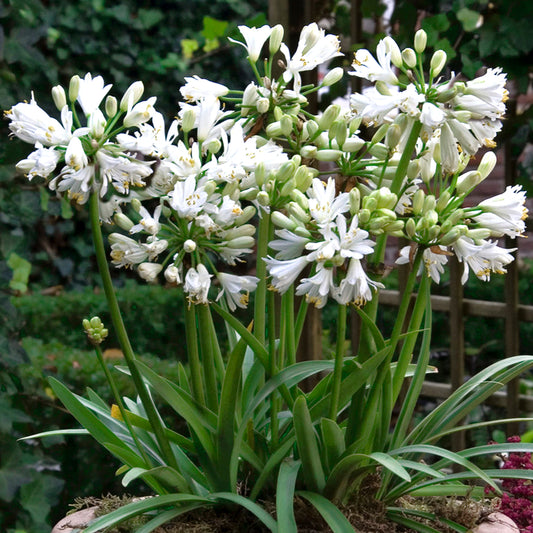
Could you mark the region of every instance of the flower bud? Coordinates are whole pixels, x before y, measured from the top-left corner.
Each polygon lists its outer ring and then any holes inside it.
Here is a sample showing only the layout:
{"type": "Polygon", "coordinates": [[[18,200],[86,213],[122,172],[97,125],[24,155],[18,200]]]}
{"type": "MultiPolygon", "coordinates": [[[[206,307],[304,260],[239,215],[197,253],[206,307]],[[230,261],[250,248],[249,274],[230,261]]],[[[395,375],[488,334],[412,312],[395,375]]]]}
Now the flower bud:
{"type": "Polygon", "coordinates": [[[52,97],[57,109],[61,111],[66,104],[67,106],[65,90],[61,85],[57,85],[52,88],[52,97]]]}
{"type": "Polygon", "coordinates": [[[70,102],[75,102],[78,96],[80,84],[80,78],[78,75],[74,75],[70,80],[68,93],[68,97],[70,102]]]}
{"type": "Polygon", "coordinates": [[[197,247],[196,242],[190,239],[188,239],[184,242],[183,247],[183,248],[186,253],[193,253],[196,249],[197,247]]]}
{"type": "MultiPolygon", "coordinates": [[[[308,210],[308,197],[304,194],[300,190],[296,188],[289,195],[293,202],[297,203],[303,210],[308,210]]],[[[295,181],[297,181],[296,178],[296,174],[295,177],[295,181]]],[[[304,167],[299,167],[302,168],[306,168],[304,167]]]]}
{"type": "Polygon", "coordinates": [[[309,177],[312,177],[312,173],[310,168],[304,165],[300,165],[297,169],[294,175],[294,180],[297,188],[301,190],[303,185],[309,184],[309,177]]]}
{"type": "Polygon", "coordinates": [[[400,69],[403,65],[403,62],[400,49],[397,43],[390,36],[386,36],[384,39],[387,49],[391,55],[391,60],[394,66],[400,69]]]}
{"type": "Polygon", "coordinates": [[[458,110],[453,112],[454,118],[463,123],[468,123],[472,118],[472,114],[470,111],[466,110],[458,110]]]}
{"type": "Polygon", "coordinates": [[[167,282],[172,284],[176,284],[177,285],[181,283],[181,278],[179,269],[174,265],[170,265],[165,269],[164,276],[167,282]]]}
{"type": "Polygon", "coordinates": [[[131,205],[134,210],[138,213],[140,212],[140,209],[142,205],[139,199],[135,198],[134,197],[131,201],[131,205]]]}
{"type": "Polygon", "coordinates": [[[474,240],[481,240],[486,239],[490,237],[492,233],[488,228],[476,228],[474,229],[468,229],[466,235],[474,240]]]}
{"type": "Polygon", "coordinates": [[[458,177],[457,181],[456,190],[457,194],[466,194],[475,187],[483,180],[481,175],[479,171],[470,171],[458,177]]]}
{"type": "Polygon", "coordinates": [[[350,135],[353,135],[357,133],[361,124],[363,118],[359,117],[355,117],[350,121],[349,128],[350,135]]]}
{"type": "Polygon", "coordinates": [[[316,159],[319,161],[336,161],[342,157],[343,153],[341,150],[327,149],[322,149],[324,150],[319,150],[316,155],[316,159]]]}
{"type": "Polygon", "coordinates": [[[267,191],[259,191],[256,198],[257,202],[262,206],[265,207],[270,205],[270,197],[267,191]]]}
{"type": "Polygon", "coordinates": [[[300,155],[304,158],[309,159],[313,159],[316,157],[317,151],[317,147],[312,145],[306,145],[302,147],[300,151],[300,155]]]}
{"type": "Polygon", "coordinates": [[[494,152],[486,152],[483,156],[480,163],[478,167],[478,171],[480,175],[482,180],[488,177],[488,175],[492,172],[495,167],[497,160],[496,156],[494,152]]]}
{"type": "Polygon", "coordinates": [[[366,142],[358,137],[350,137],[343,143],[342,148],[343,152],[355,153],[362,149],[366,144],[366,142]]]}
{"type": "Polygon", "coordinates": [[[276,121],[269,124],[268,124],[265,130],[266,134],[269,138],[274,138],[282,136],[283,133],[280,121],[276,121]]]}
{"type": "Polygon", "coordinates": [[[308,120],[304,125],[304,130],[306,130],[308,137],[312,139],[318,131],[320,128],[318,124],[315,120],[308,120]]]}
{"type": "Polygon", "coordinates": [[[364,208],[359,211],[358,215],[359,223],[361,224],[365,224],[370,220],[371,214],[370,210],[364,208]]]}
{"type": "Polygon", "coordinates": [[[377,208],[377,200],[375,196],[371,195],[369,196],[365,196],[363,199],[362,203],[363,209],[365,209],[371,212],[375,211],[377,208]]]}
{"type": "Polygon", "coordinates": [[[196,118],[196,109],[192,108],[186,108],[182,116],[182,120],[181,127],[184,132],[187,133],[192,130],[195,126],[196,118]]]}
{"type": "Polygon", "coordinates": [[[442,103],[446,103],[453,99],[457,94],[457,90],[455,86],[452,87],[452,88],[444,90],[438,93],[437,100],[437,102],[442,103]]]}
{"type": "Polygon", "coordinates": [[[152,283],[156,281],[158,275],[163,268],[161,264],[156,263],[144,262],[139,265],[137,270],[140,277],[147,282],[152,283]]]}
{"type": "Polygon", "coordinates": [[[288,161],[283,163],[276,173],[276,180],[280,182],[284,182],[288,179],[293,176],[296,170],[296,164],[292,161],[288,161]]]}
{"type": "Polygon", "coordinates": [[[344,72],[342,67],[335,67],[325,75],[322,81],[321,86],[330,86],[336,83],[342,79],[344,72]]]}
{"type": "Polygon", "coordinates": [[[368,150],[371,155],[379,159],[385,159],[387,158],[389,154],[389,150],[387,146],[381,143],[376,144],[370,145],[369,150],[368,150]]]}
{"type": "Polygon", "coordinates": [[[456,226],[439,239],[439,244],[444,246],[448,246],[456,242],[459,238],[465,234],[465,231],[460,226],[456,226]]]}
{"type": "Polygon", "coordinates": [[[124,230],[129,232],[129,231],[134,225],[134,224],[129,217],[128,217],[122,213],[115,213],[113,219],[115,223],[119,227],[124,230]]]}
{"type": "Polygon", "coordinates": [[[280,192],[281,196],[289,196],[291,192],[296,186],[296,182],[294,178],[291,178],[285,182],[282,187],[280,192]]]}
{"type": "Polygon", "coordinates": [[[359,190],[356,186],[350,190],[349,195],[349,205],[350,213],[354,215],[355,214],[357,214],[360,209],[361,205],[361,195],[359,190]]]}
{"type": "Polygon", "coordinates": [[[402,134],[402,130],[398,124],[392,124],[387,131],[385,138],[385,145],[390,149],[394,149],[398,144],[400,140],[402,134]]]}
{"type": "Polygon", "coordinates": [[[415,236],[416,232],[416,225],[414,219],[410,218],[409,218],[405,224],[404,230],[407,237],[411,239],[415,236]]]}
{"type": "Polygon", "coordinates": [[[427,34],[422,28],[415,33],[414,40],[414,47],[415,51],[419,54],[423,53],[426,47],[427,41],[427,34]]]}
{"type": "Polygon", "coordinates": [[[326,109],[322,115],[318,119],[318,124],[322,130],[328,130],[332,123],[336,120],[340,113],[340,106],[336,104],[330,104],[326,109]]]}
{"type": "Polygon", "coordinates": [[[418,189],[414,194],[412,198],[412,208],[414,215],[418,215],[422,212],[424,204],[425,193],[422,189],[418,189]]]}
{"type": "Polygon", "coordinates": [[[257,100],[256,104],[256,108],[258,112],[258,113],[263,114],[268,112],[270,105],[270,101],[267,97],[262,97],[257,100]]]}
{"type": "Polygon", "coordinates": [[[446,190],[441,193],[441,194],[438,200],[437,199],[436,208],[437,212],[442,212],[446,207],[451,197],[450,191],[446,190]]]}
{"type": "Polygon", "coordinates": [[[274,55],[279,49],[281,45],[283,39],[284,33],[284,29],[281,24],[277,24],[277,25],[273,27],[269,38],[269,51],[270,55],[274,55]]]}
{"type": "Polygon", "coordinates": [[[405,65],[406,66],[411,69],[415,67],[417,62],[416,54],[415,54],[414,50],[410,48],[407,48],[402,51],[402,58],[405,65]]]}
{"type": "Polygon", "coordinates": [[[102,343],[108,335],[108,330],[104,326],[104,325],[99,317],[95,316],[90,319],[84,319],[82,323],[89,340],[93,345],[98,345],[102,343]]]}
{"type": "Polygon", "coordinates": [[[247,223],[254,216],[256,212],[256,208],[254,206],[248,205],[250,206],[247,206],[243,209],[241,214],[236,217],[235,222],[236,225],[241,225],[247,223]]]}
{"type": "Polygon", "coordinates": [[[118,104],[117,100],[114,96],[110,95],[108,95],[105,102],[105,111],[108,117],[112,118],[116,115],[118,108],[118,104]]]}
{"type": "Polygon", "coordinates": [[[434,195],[430,194],[429,194],[424,197],[423,211],[425,213],[434,210],[436,206],[436,200],[434,195]]]}
{"type": "Polygon", "coordinates": [[[274,211],[271,215],[271,219],[273,224],[277,227],[287,229],[293,231],[297,225],[295,222],[290,219],[285,215],[278,211],[274,211]]]}
{"type": "Polygon", "coordinates": [[[230,240],[226,242],[226,247],[233,249],[246,248],[253,248],[255,241],[254,237],[248,236],[242,236],[230,240]]]}
{"type": "Polygon", "coordinates": [[[242,99],[241,114],[243,117],[248,115],[252,107],[255,107],[258,96],[258,87],[253,83],[251,83],[245,88],[242,99]]]}
{"type": "Polygon", "coordinates": [[[433,55],[430,62],[430,74],[434,77],[438,76],[446,64],[447,58],[446,52],[442,50],[436,50],[433,55]]]}
{"type": "Polygon", "coordinates": [[[155,110],[153,106],[156,100],[154,96],[145,101],[140,102],[133,107],[126,115],[123,122],[125,128],[129,128],[146,122],[151,119],[155,110]]]}
{"type": "Polygon", "coordinates": [[[288,211],[291,216],[297,219],[303,223],[307,223],[311,220],[311,216],[296,202],[293,201],[288,204],[288,211]]]}
{"type": "Polygon", "coordinates": [[[280,123],[281,127],[281,130],[284,136],[288,137],[292,132],[293,128],[293,124],[292,120],[289,115],[284,115],[281,119],[280,123]]]}
{"type": "Polygon", "coordinates": [[[136,81],[130,85],[124,94],[121,100],[120,105],[120,109],[122,112],[126,112],[132,109],[133,106],[139,101],[143,94],[144,90],[144,86],[142,81],[136,81]]]}
{"type": "Polygon", "coordinates": [[[221,148],[222,145],[220,139],[214,138],[215,139],[211,139],[208,143],[204,144],[204,148],[211,154],[215,154],[218,153],[221,148]]]}
{"type": "Polygon", "coordinates": [[[243,236],[251,236],[255,235],[256,229],[254,225],[250,224],[243,224],[243,225],[232,228],[224,232],[224,239],[228,240],[243,236]]]}

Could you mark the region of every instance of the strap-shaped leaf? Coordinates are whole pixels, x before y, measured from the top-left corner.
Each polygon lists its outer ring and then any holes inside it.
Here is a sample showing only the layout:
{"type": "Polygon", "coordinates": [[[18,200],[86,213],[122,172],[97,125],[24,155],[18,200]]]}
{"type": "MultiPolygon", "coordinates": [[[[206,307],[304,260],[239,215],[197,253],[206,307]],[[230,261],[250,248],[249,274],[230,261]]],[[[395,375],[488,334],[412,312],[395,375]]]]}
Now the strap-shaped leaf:
{"type": "Polygon", "coordinates": [[[297,526],[294,515],[294,494],[297,476],[301,463],[300,461],[285,460],[281,464],[278,476],[276,495],[276,513],[278,521],[278,528],[284,533],[297,533],[297,526]]]}
{"type": "Polygon", "coordinates": [[[459,533],[467,533],[469,529],[449,519],[443,518],[438,516],[433,513],[428,512],[415,509],[409,509],[397,507],[387,507],[387,516],[392,520],[398,523],[396,519],[398,517],[404,518],[409,515],[422,518],[447,525],[451,529],[459,533]]]}
{"type": "Polygon", "coordinates": [[[295,430],[296,442],[303,469],[303,474],[307,487],[316,492],[322,492],[326,483],[324,471],[322,466],[320,453],[317,440],[305,396],[301,395],[295,400],[293,408],[294,430],[295,430]]]}
{"type": "Polygon", "coordinates": [[[318,511],[327,523],[334,533],[357,533],[346,517],[342,513],[332,502],[319,494],[307,491],[297,491],[296,494],[308,500],[318,511]]]}
{"type": "Polygon", "coordinates": [[[321,433],[325,459],[328,470],[332,469],[346,449],[343,431],[335,421],[327,418],[323,418],[320,423],[321,427],[321,433]]]}
{"type": "Polygon", "coordinates": [[[124,487],[128,486],[130,482],[140,477],[153,477],[165,486],[166,489],[173,492],[181,492],[185,493],[190,489],[187,483],[181,474],[174,469],[168,466],[159,466],[151,469],[137,468],[133,468],[125,474],[122,480],[122,484],[124,487]]]}

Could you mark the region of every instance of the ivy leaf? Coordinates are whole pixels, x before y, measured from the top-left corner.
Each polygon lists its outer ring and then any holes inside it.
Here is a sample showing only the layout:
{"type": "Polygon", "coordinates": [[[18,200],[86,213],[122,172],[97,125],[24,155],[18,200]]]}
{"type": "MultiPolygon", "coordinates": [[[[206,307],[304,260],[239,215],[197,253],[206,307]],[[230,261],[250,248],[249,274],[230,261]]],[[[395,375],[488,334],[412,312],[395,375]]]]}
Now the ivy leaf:
{"type": "Polygon", "coordinates": [[[160,23],[164,19],[164,15],[161,10],[155,9],[145,9],[141,8],[138,12],[138,17],[144,29],[148,29],[153,27],[160,23]]]}
{"type": "Polygon", "coordinates": [[[182,53],[184,58],[188,60],[192,58],[195,51],[199,49],[199,44],[197,40],[193,39],[182,39],[180,42],[182,49],[182,53]]]}
{"type": "Polygon", "coordinates": [[[8,502],[12,501],[18,489],[24,484],[32,480],[32,476],[23,462],[24,455],[16,445],[9,449],[2,449],[2,455],[4,461],[0,468],[0,499],[8,502]]]}
{"type": "Polygon", "coordinates": [[[217,49],[220,45],[220,44],[219,40],[215,38],[216,39],[206,39],[206,42],[203,48],[204,52],[209,52],[217,49]]]}
{"type": "Polygon", "coordinates": [[[213,40],[223,36],[228,25],[227,21],[218,20],[209,16],[205,16],[203,20],[203,29],[201,33],[207,40],[213,40]]]}
{"type": "Polygon", "coordinates": [[[3,414],[0,418],[0,433],[10,433],[13,427],[13,423],[25,423],[33,421],[28,415],[22,411],[11,406],[11,401],[6,398],[0,398],[0,412],[3,414]]]}
{"type": "Polygon", "coordinates": [[[22,507],[30,514],[33,521],[38,524],[42,524],[45,520],[50,511],[51,507],[58,501],[58,497],[64,484],[64,481],[53,476],[41,474],[30,483],[23,486],[20,491],[22,507]]]}
{"type": "Polygon", "coordinates": [[[31,263],[12,251],[7,261],[8,266],[13,270],[13,275],[9,285],[10,289],[23,293],[27,292],[28,288],[27,286],[31,269],[31,263]]]}
{"type": "Polygon", "coordinates": [[[481,26],[483,22],[483,18],[481,14],[475,11],[469,9],[465,7],[461,9],[457,12],[457,16],[458,20],[462,23],[463,29],[468,32],[472,32],[473,31],[481,26]]]}

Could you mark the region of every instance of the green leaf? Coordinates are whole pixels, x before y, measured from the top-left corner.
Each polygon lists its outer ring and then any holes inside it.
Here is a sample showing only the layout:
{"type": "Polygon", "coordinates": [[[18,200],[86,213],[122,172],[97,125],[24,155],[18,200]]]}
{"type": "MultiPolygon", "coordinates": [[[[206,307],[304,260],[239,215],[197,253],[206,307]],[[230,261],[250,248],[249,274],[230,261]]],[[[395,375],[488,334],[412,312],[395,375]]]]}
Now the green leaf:
{"type": "Polygon", "coordinates": [[[276,514],[278,521],[278,525],[281,531],[285,533],[297,533],[297,526],[294,515],[294,493],[298,472],[301,465],[301,461],[294,461],[287,459],[281,464],[278,477],[276,495],[276,514]]]}
{"type": "Polygon", "coordinates": [[[29,276],[31,271],[31,263],[14,252],[12,252],[8,258],[7,263],[13,272],[12,280],[9,283],[9,287],[13,290],[23,293],[27,292],[29,276]]]}
{"type": "Polygon", "coordinates": [[[458,20],[462,23],[463,29],[467,32],[471,32],[480,27],[483,22],[483,18],[481,14],[475,11],[469,9],[464,7],[456,13],[458,20]]]}
{"type": "Polygon", "coordinates": [[[66,196],[62,196],[61,199],[61,214],[62,218],[67,219],[71,219],[73,216],[73,212],[71,204],[69,200],[66,196]]]}
{"type": "Polygon", "coordinates": [[[326,465],[330,471],[337,462],[346,449],[344,436],[344,432],[335,421],[327,418],[322,418],[320,423],[321,425],[321,433],[324,450],[324,454],[326,462],[326,465]]]}
{"type": "Polygon", "coordinates": [[[304,480],[307,486],[314,491],[322,492],[326,483],[324,471],[321,463],[321,459],[316,436],[305,396],[301,395],[295,400],[293,408],[294,428],[298,450],[302,463],[304,480]]]}
{"type": "Polygon", "coordinates": [[[137,13],[138,18],[141,23],[144,29],[148,29],[153,27],[160,23],[164,18],[164,14],[161,10],[157,9],[148,9],[140,8],[137,13]]]}
{"type": "Polygon", "coordinates": [[[62,488],[64,484],[64,480],[48,475],[42,473],[31,482],[23,485],[20,491],[20,503],[23,509],[28,512],[36,524],[40,524],[46,521],[46,518],[52,507],[58,501],[62,488]]]}
{"type": "Polygon", "coordinates": [[[209,16],[204,16],[203,23],[203,29],[201,33],[207,40],[215,40],[219,37],[224,36],[228,23],[227,21],[221,21],[209,16]]]}
{"type": "Polygon", "coordinates": [[[180,44],[182,49],[182,53],[185,59],[190,60],[193,56],[195,51],[199,50],[199,44],[197,40],[193,39],[181,39],[180,44]]]}
{"type": "Polygon", "coordinates": [[[319,494],[306,491],[298,491],[297,495],[306,499],[317,509],[334,533],[353,533],[356,531],[345,516],[342,513],[333,503],[319,494]]]}
{"type": "Polygon", "coordinates": [[[203,51],[207,53],[217,49],[220,45],[219,39],[214,38],[216,39],[206,39],[206,41],[203,47],[203,51]]]}
{"type": "Polygon", "coordinates": [[[19,488],[24,484],[32,480],[32,474],[28,469],[26,465],[27,461],[27,456],[23,454],[18,446],[14,445],[11,449],[7,449],[3,446],[0,467],[0,500],[7,502],[11,502],[19,488]]]}

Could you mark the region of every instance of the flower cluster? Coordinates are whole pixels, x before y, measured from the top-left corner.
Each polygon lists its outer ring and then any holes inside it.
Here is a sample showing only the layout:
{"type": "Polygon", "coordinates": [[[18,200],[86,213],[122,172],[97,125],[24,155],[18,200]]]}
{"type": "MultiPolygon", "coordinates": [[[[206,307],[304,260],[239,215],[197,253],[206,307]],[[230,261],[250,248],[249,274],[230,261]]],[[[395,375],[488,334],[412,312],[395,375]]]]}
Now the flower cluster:
{"type": "Polygon", "coordinates": [[[458,75],[443,80],[447,55],[439,50],[432,55],[427,75],[422,68],[427,36],[421,29],[416,35],[413,49],[400,50],[392,38],[386,37],[377,46],[377,60],[365,49],[356,52],[351,73],[375,84],[368,92],[350,95],[348,111],[336,102],[316,116],[306,110],[310,93],[340,80],[344,70],[336,66],[324,78],[320,87],[302,87],[300,74],[341,55],[338,38],[311,24],[303,29],[293,55],[282,41],[282,27],[240,28],[255,77],[241,92],[196,76],[186,78],[177,116],[169,125],[154,108],[155,97],[139,102],[143,91],[141,82],[134,82],[118,104],[101,77],[72,78],[67,95],[59,85],[53,89],[54,100],[61,113],[61,122],[51,117],[34,102],[17,104],[7,113],[12,134],[35,145],[35,151],[17,165],[31,179],[36,175],[48,180],[50,188],[82,204],[94,193],[100,197],[100,217],[109,222],[112,218],[127,234],[116,232],[110,235],[112,263],[118,267],[135,267],[142,278],[152,283],[162,271],[168,283],[182,284],[191,303],[207,303],[213,276],[232,309],[245,305],[248,291],[255,289],[259,278],[219,272],[220,262],[233,266],[253,252],[256,245],[254,215],[271,220],[277,228],[272,242],[259,244],[274,289],[283,293],[296,283],[296,293],[321,308],[330,297],[341,304],[363,305],[382,284],[368,274],[366,263],[378,264],[386,235],[405,237],[412,243],[401,251],[398,263],[411,262],[418,251],[423,258],[421,268],[437,283],[451,254],[464,264],[463,284],[471,271],[480,279],[488,280],[492,272],[501,273],[512,259],[511,251],[497,245],[500,236],[519,237],[525,229],[525,194],[518,185],[473,207],[465,207],[465,200],[496,165],[496,155],[487,151],[477,169],[466,169],[470,157],[482,146],[491,147],[505,109],[505,74],[494,68],[473,81],[462,81],[458,75]],[[272,78],[272,66],[277,52],[283,56],[281,77],[272,78]],[[359,130],[362,124],[379,126],[370,140],[359,130]],[[78,121],[76,102],[87,119],[83,127],[78,121]],[[128,216],[121,212],[120,204],[131,203],[128,216]],[[268,59],[260,57],[268,41],[268,59]],[[328,170],[321,171],[321,162],[328,162],[328,170]],[[105,97],[105,114],[99,109],[105,97]]]}

